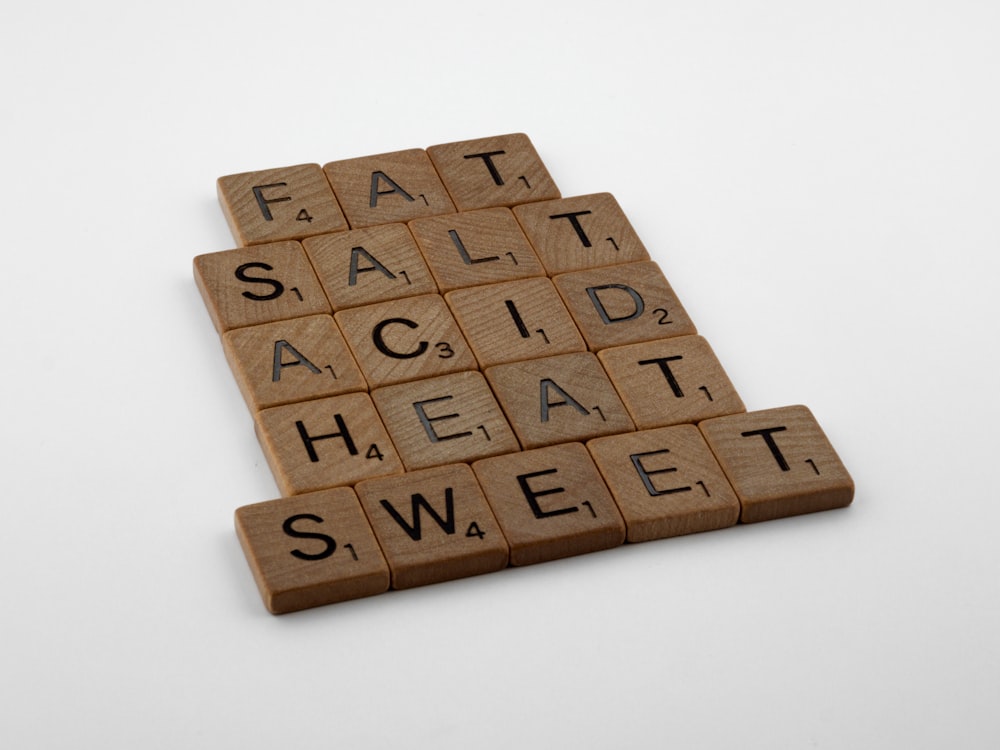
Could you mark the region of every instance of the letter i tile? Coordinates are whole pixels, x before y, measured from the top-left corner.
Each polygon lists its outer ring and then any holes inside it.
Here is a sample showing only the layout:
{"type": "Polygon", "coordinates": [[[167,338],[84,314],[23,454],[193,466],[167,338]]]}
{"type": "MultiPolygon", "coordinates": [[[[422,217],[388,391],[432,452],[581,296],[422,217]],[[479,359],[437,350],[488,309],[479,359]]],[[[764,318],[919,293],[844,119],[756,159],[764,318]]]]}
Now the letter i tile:
{"type": "Polygon", "coordinates": [[[464,463],[410,472],[401,477],[373,479],[360,482],[355,489],[391,569],[392,589],[403,589],[501,570],[508,563],[508,547],[494,516],[470,467],[464,463]]]}
{"type": "Polygon", "coordinates": [[[338,488],[240,507],[235,514],[236,531],[266,607],[272,614],[280,614],[382,593],[389,589],[389,571],[382,553],[354,492],[349,488],[338,488]]]}
{"type": "Polygon", "coordinates": [[[849,506],[853,499],[854,483],[825,434],[808,407],[798,405],[715,418],[700,423],[699,427],[739,496],[742,522],[747,523],[849,506]]]}
{"type": "Polygon", "coordinates": [[[723,528],[736,524],[740,513],[739,500],[695,425],[679,425],[590,440],[587,446],[618,504],[626,523],[629,542],[639,542],[723,528]]]}

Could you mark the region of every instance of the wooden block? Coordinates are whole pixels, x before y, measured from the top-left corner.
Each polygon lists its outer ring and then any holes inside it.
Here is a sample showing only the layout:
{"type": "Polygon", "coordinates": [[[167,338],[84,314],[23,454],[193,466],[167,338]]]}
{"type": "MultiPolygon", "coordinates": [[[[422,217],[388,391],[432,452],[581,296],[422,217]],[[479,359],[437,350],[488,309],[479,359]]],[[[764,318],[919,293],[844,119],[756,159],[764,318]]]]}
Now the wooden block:
{"type": "Polygon", "coordinates": [[[324,165],[323,169],[352,228],[407,221],[416,218],[454,212],[455,207],[425,151],[420,148],[336,161],[324,165]]]}
{"type": "Polygon", "coordinates": [[[640,262],[569,273],[555,277],[553,281],[592,351],[628,344],[697,333],[696,329],[658,265],[653,262],[640,262]]]}
{"type": "Polygon", "coordinates": [[[510,565],[527,565],[615,547],[625,542],[626,527],[616,505],[586,448],[581,443],[568,443],[476,461],[472,467],[510,546],[510,565]]]}
{"type": "Polygon", "coordinates": [[[195,280],[215,327],[220,333],[235,328],[331,312],[327,299],[300,244],[289,241],[200,255],[193,260],[195,280]]]}
{"type": "Polygon", "coordinates": [[[740,513],[739,500],[695,425],[680,425],[596,439],[588,442],[587,446],[613,495],[625,520],[628,542],[639,542],[722,528],[736,524],[740,513]]]}
{"type": "Polygon", "coordinates": [[[323,399],[297,403],[265,409],[255,415],[255,431],[282,495],[293,495],[338,486],[351,485],[365,478],[402,473],[403,465],[368,394],[354,393],[323,399]]]}
{"type": "Polygon", "coordinates": [[[320,315],[231,330],[222,335],[225,354],[245,400],[252,411],[289,403],[367,390],[367,384],[332,317],[328,315],[320,315]]]}
{"type": "Polygon", "coordinates": [[[391,571],[392,589],[403,589],[501,570],[508,564],[508,546],[470,468],[464,463],[410,472],[401,477],[368,480],[358,484],[356,488],[365,512],[382,548],[391,571]]]}
{"type": "Polygon", "coordinates": [[[220,177],[217,182],[217,190],[220,203],[235,240],[241,246],[289,240],[297,240],[312,235],[346,230],[348,225],[323,172],[318,164],[303,164],[289,167],[250,172],[220,177]]]}
{"type": "Polygon", "coordinates": [[[586,346],[574,322],[550,280],[542,277],[449,291],[445,298],[476,357],[481,368],[526,359],[586,350],[586,346]]]}
{"type": "Polygon", "coordinates": [[[436,294],[389,301],[338,312],[335,317],[371,388],[476,368],[476,360],[444,299],[436,294]]]}
{"type": "Polygon", "coordinates": [[[236,532],[266,607],[274,615],[383,593],[389,589],[390,578],[387,564],[354,491],[349,488],[338,488],[240,507],[235,513],[236,532]]]}
{"type": "Polygon", "coordinates": [[[633,431],[634,425],[619,397],[595,355],[586,351],[500,365],[486,369],[485,373],[519,441],[525,450],[565,442],[580,441],[604,435],[633,431]]]}
{"type": "Polygon", "coordinates": [[[518,443],[482,374],[477,371],[467,371],[440,377],[381,388],[372,392],[372,398],[408,471],[432,466],[469,461],[519,450],[518,443]]]}
{"type": "Polygon", "coordinates": [[[411,221],[408,225],[422,252],[441,291],[445,292],[458,288],[545,275],[545,271],[511,211],[505,208],[494,208],[411,221]]]}
{"type": "Polygon", "coordinates": [[[515,206],[513,212],[549,275],[602,266],[649,260],[649,255],[615,198],[607,192],[515,206]]]}
{"type": "Polygon", "coordinates": [[[309,238],[303,241],[303,246],[314,268],[334,311],[371,304],[377,302],[438,292],[437,287],[417,246],[405,224],[388,224],[309,238]]]}
{"type": "Polygon", "coordinates": [[[520,133],[514,133],[428,147],[427,152],[458,209],[464,211],[493,206],[511,206],[522,203],[559,198],[560,193],[527,135],[520,133]]]}
{"type": "Polygon", "coordinates": [[[695,422],[714,417],[744,412],[744,405],[709,344],[703,337],[695,335],[677,337],[606,349],[597,354],[638,429],[643,429],[695,422]]]}
{"type": "Polygon", "coordinates": [[[853,499],[854,482],[808,407],[798,405],[715,418],[700,423],[699,427],[737,493],[742,507],[740,521],[747,523],[849,506],[853,499]]]}

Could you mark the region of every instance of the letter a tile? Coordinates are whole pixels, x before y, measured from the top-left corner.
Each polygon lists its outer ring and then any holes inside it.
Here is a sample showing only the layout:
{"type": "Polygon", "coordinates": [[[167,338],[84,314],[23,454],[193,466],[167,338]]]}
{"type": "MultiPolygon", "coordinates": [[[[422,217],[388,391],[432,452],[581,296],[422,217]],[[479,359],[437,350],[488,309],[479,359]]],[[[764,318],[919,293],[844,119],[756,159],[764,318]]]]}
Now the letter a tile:
{"type": "Polygon", "coordinates": [[[853,502],[854,483],[825,434],[808,407],[798,405],[715,418],[700,423],[699,427],[737,493],[742,507],[741,522],[748,523],[843,507],[853,502]]]}
{"type": "Polygon", "coordinates": [[[469,465],[457,464],[412,472],[400,477],[367,480],[358,484],[356,490],[391,570],[392,588],[403,589],[501,570],[508,563],[508,546],[469,465]]]}
{"type": "Polygon", "coordinates": [[[388,567],[355,493],[349,488],[338,488],[240,507],[235,514],[236,531],[266,607],[274,615],[383,593],[388,590],[390,581],[388,567]]]}

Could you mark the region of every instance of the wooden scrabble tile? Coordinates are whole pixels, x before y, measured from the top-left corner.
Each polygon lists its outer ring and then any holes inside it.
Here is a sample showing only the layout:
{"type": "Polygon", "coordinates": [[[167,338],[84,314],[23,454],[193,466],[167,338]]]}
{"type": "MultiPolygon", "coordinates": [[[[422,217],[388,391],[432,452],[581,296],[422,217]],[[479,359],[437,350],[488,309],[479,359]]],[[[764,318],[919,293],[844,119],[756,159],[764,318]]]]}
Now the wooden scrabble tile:
{"type": "Polygon", "coordinates": [[[519,450],[519,445],[493,394],[481,373],[477,371],[468,371],[386,387],[372,391],[372,398],[408,471],[432,466],[469,461],[519,450]]]}
{"type": "Polygon", "coordinates": [[[853,502],[854,482],[808,407],[798,405],[709,419],[698,425],[739,497],[742,508],[740,521],[747,523],[843,507],[853,502]]]}
{"type": "Polygon", "coordinates": [[[335,161],[324,165],[323,169],[352,228],[357,228],[396,222],[405,222],[416,218],[454,212],[455,208],[428,156],[423,149],[410,149],[395,152],[335,161]]]}
{"type": "Polygon", "coordinates": [[[506,208],[494,208],[411,221],[408,225],[422,252],[441,291],[446,292],[457,288],[545,275],[545,271],[511,211],[506,208]]]}
{"type": "Polygon", "coordinates": [[[194,259],[194,277],[213,322],[219,333],[235,328],[311,315],[331,312],[327,299],[300,244],[290,241],[255,246],[201,255],[194,259]]]}
{"type": "Polygon", "coordinates": [[[401,477],[368,480],[358,484],[356,488],[363,507],[387,560],[391,573],[392,589],[403,589],[501,570],[508,564],[508,546],[471,469],[464,463],[409,472],[401,477]]]}
{"type": "Polygon", "coordinates": [[[522,203],[559,198],[560,193],[527,135],[520,132],[428,147],[427,152],[459,210],[464,211],[493,206],[511,206],[522,203]]]}
{"type": "Polygon", "coordinates": [[[292,495],[338,486],[351,485],[364,478],[402,473],[403,465],[369,396],[363,393],[354,393],[329,398],[280,406],[264,410],[255,414],[255,431],[282,495],[292,495]]]}
{"type": "Polygon", "coordinates": [[[371,388],[476,368],[476,360],[443,297],[435,294],[389,301],[340,311],[335,317],[371,388]]]}
{"type": "Polygon", "coordinates": [[[649,255],[615,198],[607,192],[515,206],[512,210],[549,275],[601,266],[648,260],[649,255]]]}
{"type": "Polygon", "coordinates": [[[338,488],[240,507],[235,513],[236,532],[266,607],[272,613],[281,614],[382,593],[389,589],[390,578],[387,564],[354,491],[349,488],[338,488]]]}
{"type": "Polygon", "coordinates": [[[542,277],[455,290],[444,296],[482,368],[508,362],[586,350],[586,346],[576,326],[550,280],[542,277]]]}
{"type": "Polygon", "coordinates": [[[718,416],[744,412],[744,405],[711,347],[703,337],[694,334],[606,349],[596,353],[639,430],[695,422],[718,416]]]}
{"type": "Polygon", "coordinates": [[[438,292],[437,287],[418,248],[405,224],[389,224],[308,238],[302,244],[314,268],[334,311],[371,304],[376,302],[438,292]]]}
{"type": "Polygon", "coordinates": [[[615,547],[625,542],[626,527],[616,505],[586,448],[581,443],[568,443],[476,461],[472,467],[510,546],[510,565],[527,565],[615,547]]]}
{"type": "Polygon", "coordinates": [[[594,351],[615,346],[697,333],[695,327],[657,264],[651,261],[612,266],[569,273],[555,277],[553,281],[589,346],[594,351]]]}
{"type": "Polygon", "coordinates": [[[586,440],[595,437],[634,430],[634,425],[619,397],[595,355],[587,351],[499,365],[486,369],[485,373],[521,445],[526,449],[566,442],[586,440]]]}
{"type": "Polygon", "coordinates": [[[250,172],[220,177],[217,182],[217,190],[220,203],[235,240],[241,246],[298,239],[317,234],[347,230],[347,222],[319,164],[302,164],[294,166],[250,172]]]}
{"type": "Polygon", "coordinates": [[[588,442],[587,446],[613,495],[625,520],[628,542],[639,542],[733,526],[739,518],[740,506],[737,497],[695,425],[680,425],[596,439],[588,442]]]}
{"type": "Polygon", "coordinates": [[[225,354],[242,393],[250,409],[254,411],[278,405],[353,392],[367,390],[367,385],[332,316],[318,315],[231,330],[222,335],[225,354]]]}

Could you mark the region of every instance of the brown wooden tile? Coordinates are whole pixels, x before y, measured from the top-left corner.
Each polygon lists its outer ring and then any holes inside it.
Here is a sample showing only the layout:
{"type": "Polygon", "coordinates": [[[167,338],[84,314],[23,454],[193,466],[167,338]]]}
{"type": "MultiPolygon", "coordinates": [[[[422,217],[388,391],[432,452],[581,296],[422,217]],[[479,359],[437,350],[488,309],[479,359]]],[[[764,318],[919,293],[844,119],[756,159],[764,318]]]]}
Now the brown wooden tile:
{"type": "Polygon", "coordinates": [[[388,224],[309,238],[303,241],[303,246],[335,311],[394,299],[438,292],[437,287],[417,246],[405,224],[388,224]]]}
{"type": "Polygon", "coordinates": [[[658,265],[653,262],[640,262],[569,273],[555,277],[553,281],[589,346],[594,351],[615,346],[697,333],[696,329],[658,265]]]}
{"type": "Polygon", "coordinates": [[[357,484],[357,492],[390,568],[393,589],[403,589],[501,570],[508,564],[508,546],[469,465],[459,464],[409,472],[401,477],[368,480],[357,484]]]}
{"type": "Polygon", "coordinates": [[[699,427],[737,493],[742,507],[741,522],[748,523],[843,507],[853,502],[854,482],[808,407],[798,405],[715,418],[700,423],[699,427]]]}
{"type": "Polygon", "coordinates": [[[338,312],[335,317],[371,388],[476,368],[476,360],[444,299],[436,294],[389,301],[338,312]]]}
{"type": "Polygon", "coordinates": [[[622,544],[625,539],[625,524],[601,476],[585,447],[578,442],[559,445],[485,459],[474,463],[473,468],[509,544],[511,565],[527,565],[610,548],[622,544]]]}
{"type": "Polygon", "coordinates": [[[403,465],[368,394],[355,393],[280,406],[264,410],[255,415],[255,430],[282,495],[293,495],[338,486],[351,485],[364,478],[402,473],[403,465]]]}
{"type": "Polygon", "coordinates": [[[221,333],[230,329],[304,316],[331,312],[327,299],[300,244],[289,241],[200,255],[193,260],[195,280],[216,329],[221,333]]]}
{"type": "Polygon", "coordinates": [[[372,391],[372,398],[388,429],[407,470],[467,461],[519,450],[519,445],[493,394],[481,373],[477,371],[468,371],[383,388],[372,391]]]}
{"type": "Polygon", "coordinates": [[[733,526],[739,518],[740,506],[737,497],[699,431],[694,425],[680,425],[596,439],[588,442],[587,446],[613,495],[625,520],[629,542],[639,542],[733,526]]]}
{"type": "Polygon", "coordinates": [[[648,260],[649,255],[615,198],[607,192],[516,206],[513,211],[549,275],[602,266],[648,260]]]}
{"type": "Polygon", "coordinates": [[[503,363],[564,353],[587,350],[584,341],[551,281],[543,277],[455,290],[444,296],[475,355],[481,368],[503,363]]]}
{"type": "Polygon", "coordinates": [[[411,221],[408,225],[422,252],[441,291],[446,292],[457,288],[546,275],[545,271],[511,211],[506,208],[494,208],[411,221]]]}
{"type": "Polygon", "coordinates": [[[493,206],[511,206],[522,203],[560,198],[559,191],[527,135],[515,133],[432,146],[427,151],[458,209],[464,211],[493,206]]]}
{"type": "Polygon", "coordinates": [[[676,337],[606,349],[597,355],[638,428],[643,429],[696,422],[717,416],[745,412],[744,405],[711,347],[703,337],[695,335],[676,337]]]}
{"type": "Polygon", "coordinates": [[[454,212],[455,207],[425,151],[420,148],[335,161],[325,164],[323,169],[352,228],[357,228],[396,222],[405,222],[416,218],[454,212]]]}
{"type": "Polygon", "coordinates": [[[245,400],[252,411],[288,403],[367,390],[367,384],[332,317],[328,315],[319,315],[231,330],[223,334],[222,340],[227,359],[245,400]]]}
{"type": "Polygon", "coordinates": [[[266,607],[271,613],[278,614],[379,594],[389,590],[390,577],[387,564],[354,491],[349,488],[338,488],[240,507],[235,513],[236,532],[266,607]]]}
{"type": "Polygon", "coordinates": [[[486,369],[485,373],[519,441],[525,449],[541,447],[558,443],[585,440],[595,437],[634,430],[634,425],[619,397],[595,355],[587,351],[500,365],[486,369]]]}
{"type": "Polygon", "coordinates": [[[347,230],[347,222],[323,172],[318,164],[303,164],[294,166],[250,172],[220,177],[217,182],[217,190],[220,203],[235,240],[241,246],[298,239],[317,234],[347,230]]]}

